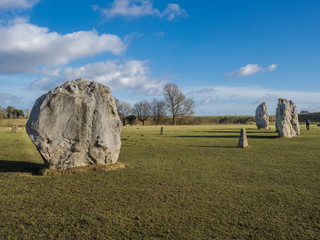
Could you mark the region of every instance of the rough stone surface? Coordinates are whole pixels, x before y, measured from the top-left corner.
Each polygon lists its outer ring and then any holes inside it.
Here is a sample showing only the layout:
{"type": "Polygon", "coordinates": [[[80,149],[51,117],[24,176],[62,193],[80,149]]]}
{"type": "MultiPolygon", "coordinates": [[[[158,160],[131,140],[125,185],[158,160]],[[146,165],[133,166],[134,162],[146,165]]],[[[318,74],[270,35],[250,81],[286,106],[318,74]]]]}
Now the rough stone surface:
{"type": "Polygon", "coordinates": [[[276,112],[276,129],[278,133],[279,137],[284,137],[288,138],[298,136],[300,135],[300,128],[298,118],[298,114],[297,112],[295,103],[293,101],[279,98],[278,100],[278,104],[276,112]]]}
{"type": "Polygon", "coordinates": [[[248,144],[246,132],[245,128],[242,128],[240,132],[240,135],[238,145],[239,148],[247,148],[248,146],[248,144]]]}
{"type": "Polygon", "coordinates": [[[267,103],[263,102],[257,108],[255,112],[256,124],[259,130],[260,129],[269,129],[269,116],[267,110],[266,104],[267,103]]]}
{"type": "Polygon", "coordinates": [[[36,146],[42,157],[46,165],[51,168],[64,169],[81,166],[112,163],[117,161],[121,145],[120,135],[121,129],[121,122],[118,116],[116,106],[115,100],[111,93],[109,88],[101,84],[85,79],[78,79],[71,82],[67,82],[59,87],[38,98],[33,107],[28,121],[26,127],[27,133],[36,146]]]}

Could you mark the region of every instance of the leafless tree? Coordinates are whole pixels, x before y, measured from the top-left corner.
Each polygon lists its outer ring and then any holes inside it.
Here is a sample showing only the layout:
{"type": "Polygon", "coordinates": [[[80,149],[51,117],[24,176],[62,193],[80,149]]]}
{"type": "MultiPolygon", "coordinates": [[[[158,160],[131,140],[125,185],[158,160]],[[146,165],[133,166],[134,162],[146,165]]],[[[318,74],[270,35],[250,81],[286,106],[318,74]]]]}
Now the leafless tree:
{"type": "Polygon", "coordinates": [[[166,106],[165,102],[161,100],[153,99],[150,104],[150,113],[156,125],[160,125],[158,124],[160,123],[162,118],[166,115],[166,106]]]}
{"type": "Polygon", "coordinates": [[[31,110],[29,109],[25,109],[24,112],[26,118],[28,119],[30,116],[31,110]]]}
{"type": "Polygon", "coordinates": [[[164,88],[163,94],[164,94],[166,106],[168,110],[172,116],[173,124],[174,126],[176,123],[176,117],[181,116],[189,116],[194,114],[194,106],[195,104],[193,100],[189,98],[186,98],[184,94],[181,92],[176,84],[166,84],[164,88]]]}
{"type": "Polygon", "coordinates": [[[121,102],[117,99],[116,98],[116,102],[118,113],[118,114],[123,123],[123,126],[125,126],[126,122],[126,118],[132,111],[130,104],[126,102],[121,102]]]}
{"type": "Polygon", "coordinates": [[[150,114],[150,105],[147,101],[143,100],[145,101],[141,101],[135,104],[132,110],[133,114],[137,117],[140,122],[141,120],[143,127],[144,125],[144,123],[147,119],[150,114]]]}

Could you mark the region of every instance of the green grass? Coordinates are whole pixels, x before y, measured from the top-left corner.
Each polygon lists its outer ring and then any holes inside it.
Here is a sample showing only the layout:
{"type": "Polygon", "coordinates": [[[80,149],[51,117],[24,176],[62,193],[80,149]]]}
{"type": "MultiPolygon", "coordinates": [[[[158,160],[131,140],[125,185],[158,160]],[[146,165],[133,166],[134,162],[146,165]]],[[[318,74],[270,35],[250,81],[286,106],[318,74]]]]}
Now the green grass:
{"type": "Polygon", "coordinates": [[[37,171],[43,166],[42,161],[34,146],[23,131],[12,133],[8,130],[0,130],[0,239],[241,239],[320,239],[320,162],[319,158],[320,128],[312,125],[310,132],[302,128],[301,137],[286,139],[277,138],[274,129],[259,131],[252,125],[245,125],[248,135],[249,149],[236,149],[241,125],[203,126],[164,126],[164,136],[159,135],[161,127],[125,127],[122,131],[122,147],[119,161],[125,164],[127,168],[108,172],[91,172],[50,176],[37,176],[37,171]]]}

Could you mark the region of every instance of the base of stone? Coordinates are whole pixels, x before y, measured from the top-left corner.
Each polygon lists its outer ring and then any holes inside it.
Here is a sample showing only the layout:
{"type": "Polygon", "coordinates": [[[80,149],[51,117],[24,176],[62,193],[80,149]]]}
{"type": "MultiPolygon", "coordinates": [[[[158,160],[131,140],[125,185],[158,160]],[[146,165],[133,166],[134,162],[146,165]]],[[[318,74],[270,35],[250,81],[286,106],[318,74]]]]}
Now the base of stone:
{"type": "Polygon", "coordinates": [[[45,176],[49,176],[65,174],[71,173],[74,174],[88,172],[106,172],[121,169],[123,169],[127,167],[122,163],[117,162],[117,163],[102,165],[92,165],[80,167],[76,167],[67,169],[54,169],[44,168],[39,171],[39,175],[45,176]]]}

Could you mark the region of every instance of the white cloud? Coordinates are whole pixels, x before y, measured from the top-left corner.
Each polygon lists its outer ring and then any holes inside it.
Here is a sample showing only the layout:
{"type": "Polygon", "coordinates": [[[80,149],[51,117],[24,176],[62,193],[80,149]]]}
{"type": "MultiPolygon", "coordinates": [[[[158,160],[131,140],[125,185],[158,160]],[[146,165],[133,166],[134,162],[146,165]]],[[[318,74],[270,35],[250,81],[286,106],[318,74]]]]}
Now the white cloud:
{"type": "Polygon", "coordinates": [[[103,9],[102,11],[104,15],[108,18],[112,18],[120,16],[137,17],[152,15],[157,16],[161,18],[165,18],[168,20],[172,20],[178,16],[188,16],[185,10],[181,8],[178,4],[169,4],[163,12],[159,11],[157,8],[153,8],[153,6],[150,0],[114,0],[111,8],[103,9]]]}
{"type": "Polygon", "coordinates": [[[66,64],[73,60],[86,57],[93,56],[100,53],[106,52],[110,52],[116,55],[122,54],[126,50],[126,45],[118,36],[110,34],[103,34],[99,35],[96,31],[79,31],[63,35],[56,32],[50,32],[48,28],[36,26],[24,20],[19,19],[12,22],[7,26],[0,26],[0,73],[12,74],[15,73],[33,73],[42,66],[47,65],[57,65],[66,64]]]}
{"type": "Polygon", "coordinates": [[[276,64],[272,64],[265,69],[268,71],[274,71],[277,67],[277,65],[276,64]]]}
{"type": "Polygon", "coordinates": [[[212,99],[211,97],[208,97],[204,99],[201,104],[204,105],[206,105],[210,103],[212,99]]]}
{"type": "Polygon", "coordinates": [[[163,11],[162,16],[162,17],[166,17],[166,19],[171,21],[172,20],[177,16],[189,16],[183,8],[182,10],[178,4],[168,4],[167,8],[163,11]]]}
{"type": "Polygon", "coordinates": [[[10,10],[13,9],[25,9],[33,7],[39,0],[0,0],[0,9],[10,10]]]}
{"type": "Polygon", "coordinates": [[[112,3],[112,8],[108,9],[104,9],[103,12],[108,18],[112,18],[118,16],[131,16],[136,17],[148,15],[159,15],[160,13],[158,9],[153,9],[152,3],[148,0],[141,0],[137,1],[127,0],[114,0],[113,5],[112,3]],[[135,4],[134,2],[141,3],[139,4],[135,4]]]}
{"type": "Polygon", "coordinates": [[[258,66],[260,65],[254,64],[249,64],[243,67],[242,67],[238,70],[237,71],[226,74],[226,79],[227,77],[236,76],[243,76],[252,75],[262,71],[274,71],[277,67],[277,65],[276,64],[272,64],[269,66],[265,68],[258,66]]]}
{"type": "Polygon", "coordinates": [[[30,90],[42,89],[45,90],[50,90],[66,81],[71,81],[80,78],[87,78],[99,82],[112,88],[112,91],[127,90],[133,90],[137,93],[148,95],[157,95],[161,93],[163,86],[166,82],[149,78],[149,68],[146,61],[131,60],[119,65],[117,61],[98,62],[87,64],[77,68],[70,67],[62,69],[44,70],[43,77],[32,83],[29,87],[30,90]]]}

